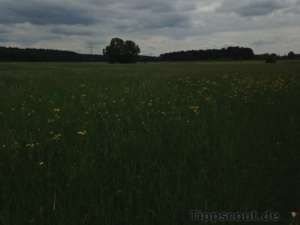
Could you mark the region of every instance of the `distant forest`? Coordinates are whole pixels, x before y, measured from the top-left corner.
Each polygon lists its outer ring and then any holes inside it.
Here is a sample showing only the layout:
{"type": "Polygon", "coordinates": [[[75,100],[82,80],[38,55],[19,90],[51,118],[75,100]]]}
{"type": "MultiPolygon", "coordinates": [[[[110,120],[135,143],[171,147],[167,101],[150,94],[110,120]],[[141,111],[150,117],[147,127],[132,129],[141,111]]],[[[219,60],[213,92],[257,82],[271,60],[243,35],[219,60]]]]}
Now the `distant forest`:
{"type": "Polygon", "coordinates": [[[163,60],[170,61],[168,60],[175,61],[192,61],[197,60],[195,61],[202,60],[248,60],[252,59],[256,56],[255,55],[253,50],[249,48],[237,47],[230,47],[226,48],[220,49],[198,50],[184,51],[168,53],[163,54],[159,57],[163,60]]]}
{"type": "MultiPolygon", "coordinates": [[[[41,62],[45,61],[48,62],[105,62],[109,60],[103,55],[91,54],[81,54],[70,51],[57,50],[43,49],[24,49],[8,47],[0,47],[0,61],[18,61],[41,62]]],[[[143,56],[138,56],[138,61],[157,61],[159,57],[143,56]]]]}
{"type": "MultiPolygon", "coordinates": [[[[137,60],[140,62],[170,61],[190,61],[213,60],[263,60],[271,56],[275,57],[278,59],[300,59],[300,54],[296,54],[292,52],[285,56],[279,56],[275,54],[269,54],[255,55],[251,48],[237,47],[229,47],[227,48],[217,49],[199,50],[181,51],[162,54],[158,57],[148,56],[144,56],[140,55],[137,60]]],[[[44,61],[57,62],[105,62],[109,60],[103,55],[81,54],[70,51],[55,50],[43,49],[25,49],[6,47],[0,47],[0,61],[19,61],[40,62],[44,61]]]]}
{"type": "Polygon", "coordinates": [[[104,57],[100,55],[95,55],[79,54],[74,52],[68,51],[57,50],[41,49],[27,49],[0,47],[0,61],[104,61],[104,57]]]}
{"type": "Polygon", "coordinates": [[[159,58],[162,61],[194,61],[217,60],[265,60],[270,58],[279,59],[300,59],[300,54],[295,54],[294,52],[290,52],[285,56],[280,56],[273,53],[269,54],[269,53],[257,55],[254,52],[251,48],[240,47],[230,47],[219,49],[197,50],[181,51],[161,54],[159,58]]]}

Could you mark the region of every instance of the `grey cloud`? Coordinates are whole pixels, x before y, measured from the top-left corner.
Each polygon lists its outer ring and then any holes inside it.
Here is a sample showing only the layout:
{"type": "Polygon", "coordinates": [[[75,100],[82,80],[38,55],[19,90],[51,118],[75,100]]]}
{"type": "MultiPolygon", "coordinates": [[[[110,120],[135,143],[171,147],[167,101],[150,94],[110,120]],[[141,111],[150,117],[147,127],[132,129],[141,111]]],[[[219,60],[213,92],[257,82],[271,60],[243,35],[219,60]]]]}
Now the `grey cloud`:
{"type": "Polygon", "coordinates": [[[69,36],[73,36],[71,35],[78,36],[88,36],[93,35],[94,31],[80,27],[76,27],[62,26],[56,26],[52,28],[51,27],[50,32],[51,32],[55,34],[69,36]]]}
{"type": "Polygon", "coordinates": [[[0,25],[0,37],[8,33],[9,33],[10,29],[7,27],[1,27],[0,25]]]}
{"type": "Polygon", "coordinates": [[[136,10],[138,11],[142,10],[143,11],[145,10],[150,11],[154,13],[156,13],[169,12],[174,10],[174,4],[169,4],[169,2],[155,2],[151,1],[143,2],[141,1],[134,4],[130,7],[132,10],[136,10]]]}
{"type": "Polygon", "coordinates": [[[23,45],[27,45],[32,44],[41,40],[47,41],[55,39],[59,39],[60,37],[59,35],[48,31],[51,30],[45,26],[41,26],[33,25],[29,23],[24,23],[22,24],[10,24],[6,26],[4,25],[0,25],[0,42],[10,42],[19,43],[23,45]]]}
{"type": "Polygon", "coordinates": [[[4,34],[0,35],[0,42],[3,42],[4,43],[9,41],[11,39],[6,35],[2,35],[4,34]]]}
{"type": "Polygon", "coordinates": [[[297,2],[296,0],[242,0],[238,2],[237,2],[233,0],[224,0],[223,4],[219,7],[219,12],[227,12],[225,13],[231,12],[235,13],[240,16],[245,17],[260,16],[264,16],[272,13],[278,10],[285,9],[286,9],[293,6],[298,3],[297,2]]]}
{"type": "Polygon", "coordinates": [[[185,26],[189,26],[190,17],[189,12],[190,8],[186,8],[186,4],[181,5],[178,0],[173,1],[167,0],[163,2],[157,0],[145,1],[132,1],[124,0],[126,1],[119,2],[115,4],[110,5],[109,10],[111,14],[107,14],[110,24],[115,24],[120,29],[124,29],[128,31],[142,31],[146,29],[152,29],[173,28],[185,26]]]}
{"type": "Polygon", "coordinates": [[[277,40],[257,40],[259,41],[255,41],[251,43],[251,46],[255,46],[258,47],[262,46],[271,45],[277,42],[275,41],[277,40]]]}
{"type": "Polygon", "coordinates": [[[148,18],[150,19],[146,22],[141,24],[144,29],[152,29],[171,28],[179,28],[183,26],[189,26],[189,18],[183,15],[174,13],[171,13],[167,14],[162,14],[155,17],[148,18]]]}
{"type": "Polygon", "coordinates": [[[142,50],[151,53],[179,49],[204,48],[214,46],[222,46],[226,44],[247,44],[263,50],[270,48],[270,51],[284,51],[285,41],[292,33],[295,38],[289,43],[295,43],[300,34],[298,22],[300,18],[300,0],[183,0],[0,0],[0,43],[16,43],[22,46],[56,48],[85,51],[89,42],[97,43],[100,50],[113,37],[117,36],[122,38],[134,40],[141,44],[142,50]],[[287,31],[279,34],[270,31],[270,29],[277,30],[288,27],[287,31]],[[272,39],[275,34],[283,38],[272,39]]]}

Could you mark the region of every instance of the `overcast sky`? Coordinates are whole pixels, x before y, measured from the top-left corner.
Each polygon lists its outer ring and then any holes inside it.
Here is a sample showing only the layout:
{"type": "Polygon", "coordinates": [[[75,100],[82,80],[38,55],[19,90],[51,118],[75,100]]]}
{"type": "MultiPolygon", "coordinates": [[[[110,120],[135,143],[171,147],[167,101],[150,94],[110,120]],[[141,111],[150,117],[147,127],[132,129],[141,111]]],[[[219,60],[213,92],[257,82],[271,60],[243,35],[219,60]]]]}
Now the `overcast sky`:
{"type": "Polygon", "coordinates": [[[156,55],[165,52],[178,50],[193,49],[219,48],[231,45],[236,45],[252,47],[256,53],[269,52],[284,54],[292,50],[300,53],[300,0],[0,0],[0,46],[10,46],[63,49],[86,53],[93,46],[95,53],[101,53],[104,46],[109,42],[112,37],[119,37],[136,41],[140,45],[143,54],[156,55]]]}

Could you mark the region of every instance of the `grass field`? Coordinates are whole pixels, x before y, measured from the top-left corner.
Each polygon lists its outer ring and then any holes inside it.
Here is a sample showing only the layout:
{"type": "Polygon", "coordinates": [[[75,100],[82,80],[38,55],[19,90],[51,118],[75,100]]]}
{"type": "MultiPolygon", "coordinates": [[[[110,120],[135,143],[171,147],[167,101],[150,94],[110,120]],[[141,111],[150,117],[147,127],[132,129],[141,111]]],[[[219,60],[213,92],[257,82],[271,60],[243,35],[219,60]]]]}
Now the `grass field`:
{"type": "Polygon", "coordinates": [[[90,224],[113,225],[192,224],[185,216],[188,210],[199,209],[208,211],[273,210],[281,213],[281,224],[288,224],[289,212],[292,207],[299,207],[300,199],[300,62],[285,62],[269,65],[261,62],[195,63],[172,63],[127,65],[54,63],[0,63],[0,225],[23,225],[27,224],[48,225],[65,225],[90,224]]]}

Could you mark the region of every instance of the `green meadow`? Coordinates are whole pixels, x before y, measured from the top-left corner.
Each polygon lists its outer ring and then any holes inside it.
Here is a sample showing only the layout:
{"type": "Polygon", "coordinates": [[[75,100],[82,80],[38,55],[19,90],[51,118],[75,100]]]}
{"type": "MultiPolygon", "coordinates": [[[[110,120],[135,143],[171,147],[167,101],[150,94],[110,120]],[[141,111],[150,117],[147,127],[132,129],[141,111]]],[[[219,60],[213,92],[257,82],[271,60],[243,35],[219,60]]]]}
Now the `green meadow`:
{"type": "Polygon", "coordinates": [[[203,224],[193,222],[189,216],[190,210],[221,211],[273,210],[280,213],[280,224],[291,223],[289,212],[294,207],[299,207],[300,199],[300,61],[280,61],[276,64],[267,64],[260,62],[155,63],[125,65],[98,63],[0,63],[0,225],[143,225],[203,224]]]}

